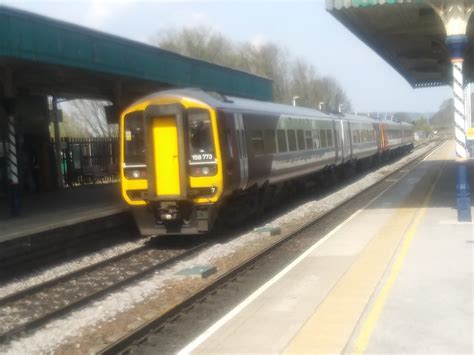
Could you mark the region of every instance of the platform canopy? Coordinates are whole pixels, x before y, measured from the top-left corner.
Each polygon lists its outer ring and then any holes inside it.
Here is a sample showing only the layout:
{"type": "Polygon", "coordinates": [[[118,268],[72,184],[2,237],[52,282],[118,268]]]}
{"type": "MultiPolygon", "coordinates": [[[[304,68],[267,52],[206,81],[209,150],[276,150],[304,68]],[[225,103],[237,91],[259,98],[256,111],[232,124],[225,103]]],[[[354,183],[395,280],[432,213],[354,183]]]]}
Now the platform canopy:
{"type": "Polygon", "coordinates": [[[119,96],[125,101],[130,101],[138,97],[163,88],[176,87],[196,87],[225,94],[264,100],[272,100],[272,84],[271,80],[241,71],[183,56],[148,45],[42,16],[0,5],[0,85],[8,74],[17,91],[38,94],[56,95],[63,97],[86,97],[107,99],[111,100],[119,96]]]}
{"type": "MultiPolygon", "coordinates": [[[[445,28],[440,18],[427,1],[419,0],[326,0],[326,6],[328,11],[343,24],[390,64],[414,87],[423,87],[447,85],[451,85],[452,79],[450,59],[448,51],[444,43],[446,36],[445,28]]],[[[465,57],[464,68],[465,82],[472,82],[474,78],[474,49],[470,43],[465,57]]],[[[474,34],[474,29],[470,21],[467,30],[467,34],[471,43],[474,34]]],[[[443,2],[436,0],[437,3],[443,2]]]]}

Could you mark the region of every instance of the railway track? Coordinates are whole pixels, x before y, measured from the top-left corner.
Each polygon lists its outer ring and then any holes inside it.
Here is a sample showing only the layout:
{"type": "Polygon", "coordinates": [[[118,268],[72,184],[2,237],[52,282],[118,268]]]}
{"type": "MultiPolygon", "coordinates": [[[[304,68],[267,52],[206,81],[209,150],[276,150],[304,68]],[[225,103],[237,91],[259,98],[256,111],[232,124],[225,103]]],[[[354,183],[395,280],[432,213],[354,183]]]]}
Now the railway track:
{"type": "Polygon", "coordinates": [[[131,216],[128,212],[122,212],[115,215],[103,217],[96,220],[88,221],[65,227],[54,229],[5,242],[0,244],[0,276],[3,281],[20,277],[23,275],[68,259],[72,256],[80,256],[103,248],[110,247],[130,239],[130,235],[137,232],[131,216]],[[103,238],[105,233],[109,238],[103,238]]]}
{"type": "Polygon", "coordinates": [[[41,326],[52,320],[79,308],[111,292],[134,282],[158,270],[166,267],[192,254],[205,247],[208,243],[193,238],[176,243],[167,241],[153,242],[130,251],[80,269],[57,278],[10,295],[0,299],[0,343],[6,343],[14,336],[41,326]]]}
{"type": "MultiPolygon", "coordinates": [[[[179,304],[165,313],[155,318],[104,348],[98,353],[106,355],[113,354],[143,353],[141,346],[145,348],[145,352],[152,353],[157,349],[152,347],[160,345],[160,352],[167,353],[173,353],[181,349],[171,337],[176,335],[182,342],[185,337],[181,329],[188,327],[190,341],[196,334],[195,324],[199,324],[198,331],[212,324],[209,311],[213,309],[216,313],[225,308],[221,303],[218,308],[212,304],[219,295],[225,298],[230,294],[236,294],[243,293],[242,297],[246,296],[241,278],[245,279],[245,275],[253,270],[259,269],[258,265],[267,262],[275,264],[275,260],[279,260],[279,267],[290,261],[296,256],[295,250],[301,253],[315,242],[314,237],[309,237],[304,233],[320,222],[324,225],[324,221],[330,224],[336,219],[335,215],[343,214],[342,218],[346,218],[361,206],[371,200],[374,196],[396,184],[399,177],[404,175],[411,167],[415,166],[427,155],[437,147],[435,146],[424,154],[402,166],[379,181],[318,217],[300,226],[294,231],[285,236],[278,241],[257,253],[241,264],[229,270],[220,276],[210,284],[205,286],[179,304]],[[291,252],[286,254],[287,260],[277,257],[269,257],[291,243],[296,244],[287,248],[291,252]],[[190,321],[188,315],[194,312],[199,312],[203,308],[201,317],[205,318],[206,325],[201,324],[202,319],[194,319],[190,321]],[[148,340],[151,336],[152,340],[148,340]]],[[[260,280],[248,289],[249,293],[263,280],[260,280]]],[[[269,270],[260,273],[260,278],[268,276],[269,270]]],[[[220,318],[214,315],[215,320],[220,318]]]]}
{"type": "MultiPolygon", "coordinates": [[[[172,245],[147,245],[75,271],[65,275],[0,299],[0,343],[6,344],[16,335],[35,329],[61,316],[78,309],[116,290],[183,259],[207,246],[209,242],[195,241],[191,242],[187,239],[188,245],[179,245],[174,238],[172,245]]],[[[203,289],[165,314],[140,328],[106,348],[103,353],[111,353],[122,352],[130,347],[133,343],[142,338],[165,322],[214,290],[224,285],[251,266],[259,259],[270,253],[316,221],[311,221],[252,258],[237,268],[231,270],[217,279],[215,283],[203,289]]]]}

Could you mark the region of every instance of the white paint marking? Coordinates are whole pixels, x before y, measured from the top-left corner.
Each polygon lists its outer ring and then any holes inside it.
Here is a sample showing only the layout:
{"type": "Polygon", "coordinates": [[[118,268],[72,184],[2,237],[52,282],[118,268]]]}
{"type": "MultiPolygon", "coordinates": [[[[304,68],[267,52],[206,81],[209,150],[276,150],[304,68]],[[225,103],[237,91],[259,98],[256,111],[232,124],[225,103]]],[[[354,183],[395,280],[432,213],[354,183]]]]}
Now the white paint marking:
{"type": "Polygon", "coordinates": [[[430,157],[437,151],[449,142],[447,141],[446,141],[438,147],[436,148],[421,161],[425,161],[430,157]]]}
{"type": "MultiPolygon", "coordinates": [[[[395,182],[382,191],[361,208],[355,212],[349,217],[314,244],[297,258],[271,279],[269,280],[253,293],[229,312],[211,326],[176,354],[181,355],[185,355],[189,354],[215,333],[223,326],[237,315],[279,280],[287,274],[313,252],[322,245],[344,226],[355,218],[364,210],[382,196],[386,192],[395,185],[395,182]]],[[[402,179],[411,171],[406,169],[398,181],[402,179]]],[[[441,146],[435,149],[436,150],[440,148],[441,146]]]]}

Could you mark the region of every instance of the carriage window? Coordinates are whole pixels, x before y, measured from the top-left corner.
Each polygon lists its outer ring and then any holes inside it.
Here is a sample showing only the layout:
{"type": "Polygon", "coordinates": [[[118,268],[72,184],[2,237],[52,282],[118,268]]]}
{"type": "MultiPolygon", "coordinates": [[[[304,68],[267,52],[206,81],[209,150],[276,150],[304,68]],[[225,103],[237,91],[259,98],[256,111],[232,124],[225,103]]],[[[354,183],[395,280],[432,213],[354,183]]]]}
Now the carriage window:
{"type": "Polygon", "coordinates": [[[305,131],[306,148],[312,150],[313,148],[313,143],[312,132],[307,130],[308,131],[305,131]]]}
{"type": "Polygon", "coordinates": [[[143,115],[143,111],[136,111],[126,115],[124,119],[124,162],[129,165],[146,165],[145,146],[144,128],[143,115]]]}
{"type": "Polygon", "coordinates": [[[360,144],[360,135],[359,130],[354,130],[354,143],[358,144],[359,142],[360,144]]]}
{"type": "Polygon", "coordinates": [[[290,152],[291,151],[296,151],[297,149],[296,139],[296,135],[294,130],[287,130],[288,144],[290,152]]]}
{"type": "Polygon", "coordinates": [[[327,147],[326,132],[325,130],[320,130],[321,147],[321,148],[325,148],[327,147]]]}
{"type": "Polygon", "coordinates": [[[264,133],[264,144],[265,154],[272,154],[276,153],[276,148],[275,131],[273,130],[265,130],[264,133]]]}
{"type": "Polygon", "coordinates": [[[255,156],[256,155],[262,155],[264,152],[264,146],[263,135],[262,131],[258,130],[254,130],[251,134],[252,148],[255,156]]]}
{"type": "Polygon", "coordinates": [[[205,161],[214,160],[214,149],[212,135],[212,129],[211,122],[208,111],[203,109],[188,109],[188,125],[189,147],[192,162],[193,161],[205,161]]]}
{"type": "Polygon", "coordinates": [[[298,148],[300,150],[305,150],[305,144],[304,135],[304,131],[302,130],[297,130],[297,134],[298,148]]]}
{"type": "Polygon", "coordinates": [[[327,138],[327,144],[329,147],[333,146],[332,131],[330,130],[326,130],[327,138]]]}
{"type": "Polygon", "coordinates": [[[277,130],[278,151],[280,153],[282,153],[287,152],[288,148],[287,147],[287,143],[286,134],[284,130],[277,130]]]}
{"type": "Polygon", "coordinates": [[[321,148],[320,147],[320,139],[319,130],[313,130],[313,144],[315,149],[321,148]]]}

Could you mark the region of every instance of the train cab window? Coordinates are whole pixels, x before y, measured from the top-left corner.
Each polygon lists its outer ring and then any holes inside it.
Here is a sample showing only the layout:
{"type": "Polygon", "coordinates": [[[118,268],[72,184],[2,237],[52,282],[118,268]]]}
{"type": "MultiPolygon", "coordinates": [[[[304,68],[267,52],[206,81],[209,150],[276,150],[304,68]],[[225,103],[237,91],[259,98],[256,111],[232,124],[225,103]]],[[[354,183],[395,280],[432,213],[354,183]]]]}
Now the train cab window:
{"type": "Polygon", "coordinates": [[[208,111],[203,109],[188,109],[188,126],[189,148],[191,159],[193,161],[213,161],[215,158],[212,134],[212,127],[210,117],[208,111]]]}
{"type": "Polygon", "coordinates": [[[313,130],[313,145],[315,149],[321,148],[320,147],[320,139],[319,130],[313,130]]]}
{"type": "Polygon", "coordinates": [[[130,165],[145,165],[146,163],[144,130],[143,123],[143,111],[135,111],[137,112],[132,112],[126,115],[124,119],[124,163],[130,165]]]}
{"type": "Polygon", "coordinates": [[[312,132],[308,130],[306,130],[305,133],[306,148],[310,150],[314,149],[313,148],[313,141],[312,132]]]}
{"type": "Polygon", "coordinates": [[[333,142],[332,131],[330,130],[326,130],[327,140],[327,145],[328,147],[332,147],[333,146],[333,142]]]}
{"type": "Polygon", "coordinates": [[[276,153],[276,148],[275,131],[273,130],[265,130],[264,133],[264,144],[265,154],[272,154],[276,153]]]}
{"type": "Polygon", "coordinates": [[[297,149],[296,137],[295,130],[287,130],[288,144],[289,150],[292,151],[296,151],[297,149]]]}
{"type": "Polygon", "coordinates": [[[281,153],[287,152],[288,149],[287,145],[287,141],[286,134],[284,130],[277,130],[277,138],[278,148],[278,152],[281,153]]]}
{"type": "Polygon", "coordinates": [[[297,134],[298,148],[300,150],[305,150],[305,146],[304,131],[302,130],[297,130],[297,134]]]}
{"type": "Polygon", "coordinates": [[[263,134],[261,130],[256,130],[252,131],[251,136],[252,148],[254,155],[263,155],[264,153],[264,145],[263,134]]]}
{"type": "Polygon", "coordinates": [[[322,148],[326,148],[327,146],[326,134],[326,130],[320,130],[321,147],[322,148]]]}

